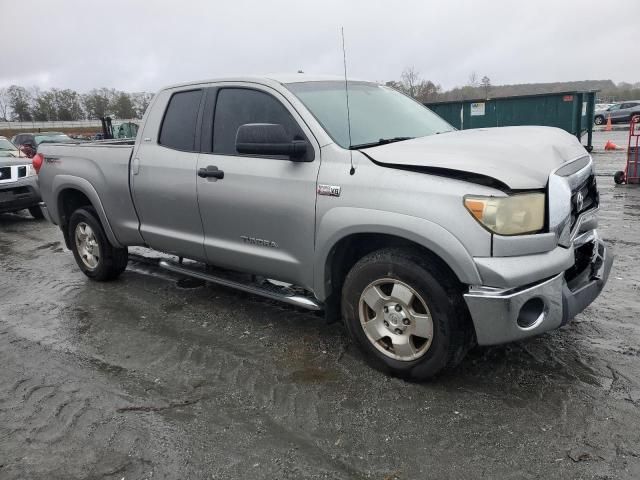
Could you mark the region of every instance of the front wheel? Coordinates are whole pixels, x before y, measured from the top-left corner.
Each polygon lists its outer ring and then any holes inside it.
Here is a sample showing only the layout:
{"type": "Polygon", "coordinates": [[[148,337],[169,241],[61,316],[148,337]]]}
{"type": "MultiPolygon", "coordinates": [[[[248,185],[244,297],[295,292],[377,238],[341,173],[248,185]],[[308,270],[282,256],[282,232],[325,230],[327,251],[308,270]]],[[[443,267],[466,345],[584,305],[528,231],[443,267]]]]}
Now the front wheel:
{"type": "Polygon", "coordinates": [[[128,249],[114,247],[108,240],[95,210],[91,207],[85,207],[77,210],[72,214],[69,223],[69,235],[72,251],[79,267],[87,277],[97,281],[108,281],[117,278],[126,268],[128,260],[128,249]]]}
{"type": "Polygon", "coordinates": [[[604,117],[602,116],[596,116],[594,119],[595,126],[596,125],[600,125],[604,124],[604,117]]]}
{"type": "Polygon", "coordinates": [[[345,279],[342,295],[343,316],[347,330],[352,338],[364,352],[374,367],[397,376],[418,380],[432,377],[447,367],[453,367],[462,360],[472,342],[472,334],[467,310],[455,280],[447,269],[416,251],[401,249],[384,249],[369,254],[356,263],[345,279]]]}

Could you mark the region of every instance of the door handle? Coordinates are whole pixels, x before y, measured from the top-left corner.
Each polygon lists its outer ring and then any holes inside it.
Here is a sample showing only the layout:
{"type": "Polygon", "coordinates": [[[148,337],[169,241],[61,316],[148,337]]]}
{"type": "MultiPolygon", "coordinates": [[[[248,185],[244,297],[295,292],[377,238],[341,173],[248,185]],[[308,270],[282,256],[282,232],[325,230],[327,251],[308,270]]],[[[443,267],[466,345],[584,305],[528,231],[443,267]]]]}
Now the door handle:
{"type": "Polygon", "coordinates": [[[224,179],[224,171],[218,169],[217,166],[212,166],[210,165],[205,168],[200,168],[197,173],[199,177],[203,178],[207,178],[224,179]]]}

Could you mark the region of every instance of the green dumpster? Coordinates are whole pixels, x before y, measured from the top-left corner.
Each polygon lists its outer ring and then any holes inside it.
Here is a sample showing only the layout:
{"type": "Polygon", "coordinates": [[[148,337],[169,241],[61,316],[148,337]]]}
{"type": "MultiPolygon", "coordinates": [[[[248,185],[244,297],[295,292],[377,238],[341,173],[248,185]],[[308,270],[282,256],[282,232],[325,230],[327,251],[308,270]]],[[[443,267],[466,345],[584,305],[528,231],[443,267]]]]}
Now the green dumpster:
{"type": "Polygon", "coordinates": [[[456,128],[463,129],[526,125],[536,125],[558,127],[574,135],[580,140],[587,133],[587,143],[585,147],[588,151],[592,151],[593,116],[594,117],[596,91],[570,91],[566,92],[472,100],[425,103],[425,105],[456,128]]]}

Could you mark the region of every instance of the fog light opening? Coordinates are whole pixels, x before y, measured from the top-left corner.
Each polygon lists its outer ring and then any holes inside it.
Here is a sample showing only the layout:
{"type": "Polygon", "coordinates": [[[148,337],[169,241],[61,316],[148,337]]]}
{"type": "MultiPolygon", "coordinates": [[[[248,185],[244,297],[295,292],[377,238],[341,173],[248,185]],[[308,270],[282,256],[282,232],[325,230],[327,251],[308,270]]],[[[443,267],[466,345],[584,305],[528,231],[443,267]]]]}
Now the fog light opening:
{"type": "Polygon", "coordinates": [[[545,312],[545,303],[541,298],[535,297],[537,298],[532,298],[525,302],[521,308],[517,320],[518,326],[524,329],[531,329],[538,325],[543,319],[545,312]]]}

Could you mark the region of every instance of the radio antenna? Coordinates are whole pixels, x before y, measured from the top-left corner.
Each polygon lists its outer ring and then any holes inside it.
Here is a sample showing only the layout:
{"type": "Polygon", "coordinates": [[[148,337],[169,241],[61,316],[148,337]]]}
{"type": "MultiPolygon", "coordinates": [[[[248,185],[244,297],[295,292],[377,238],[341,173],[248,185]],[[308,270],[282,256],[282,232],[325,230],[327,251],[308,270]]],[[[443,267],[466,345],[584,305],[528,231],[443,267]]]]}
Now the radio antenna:
{"type": "Polygon", "coordinates": [[[347,117],[348,135],[349,143],[350,165],[350,175],[355,175],[355,169],[353,163],[352,136],[351,138],[350,111],[349,103],[348,82],[347,71],[346,54],[344,32],[344,27],[341,27],[342,46],[343,54],[344,77],[345,85],[345,93],[346,101],[347,117]]]}

